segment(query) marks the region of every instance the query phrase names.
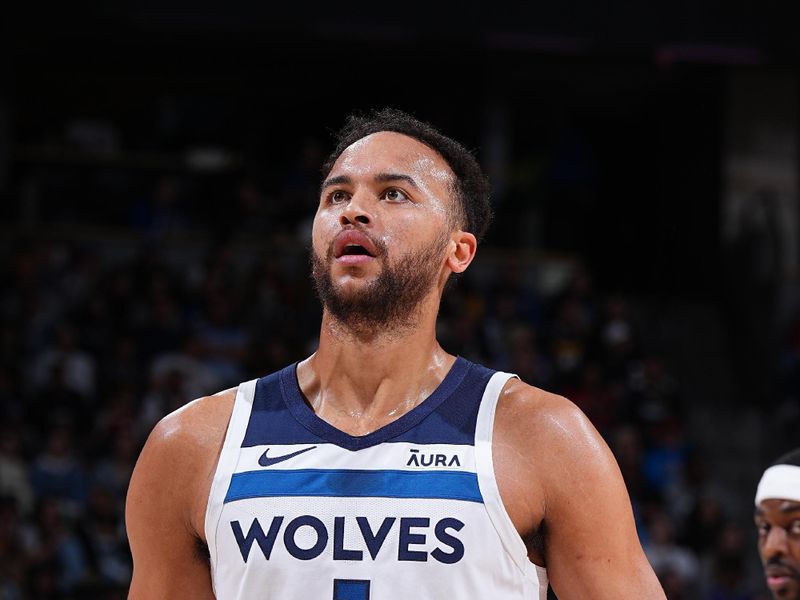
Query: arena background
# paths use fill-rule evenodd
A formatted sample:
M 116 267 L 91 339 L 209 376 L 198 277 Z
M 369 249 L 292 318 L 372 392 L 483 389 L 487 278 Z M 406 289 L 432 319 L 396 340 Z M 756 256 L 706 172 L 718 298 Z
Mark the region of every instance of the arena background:
M 496 222 L 474 265 L 444 301 L 439 331 L 444 347 L 569 397 L 584 409 L 616 453 L 629 487 L 643 544 L 671 599 L 767 599 L 755 550 L 751 502 L 761 468 L 800 440 L 800 302 L 798 298 L 798 70 L 800 45 L 790 13 L 777 2 L 705 2 L 525 4 L 471 1 L 459 5 L 411 2 L 396 6 L 194 2 L 191 6 L 149 2 L 26 4 L 7 13 L 0 71 L 0 323 L 0 598 L 123 598 L 132 570 L 123 524 L 124 494 L 134 461 L 151 427 L 161 416 L 194 398 L 284 366 L 314 348 L 320 310 L 308 283 L 306 246 L 324 157 L 331 148 L 331 134 L 351 111 L 391 105 L 407 110 L 472 147 L 492 179 Z

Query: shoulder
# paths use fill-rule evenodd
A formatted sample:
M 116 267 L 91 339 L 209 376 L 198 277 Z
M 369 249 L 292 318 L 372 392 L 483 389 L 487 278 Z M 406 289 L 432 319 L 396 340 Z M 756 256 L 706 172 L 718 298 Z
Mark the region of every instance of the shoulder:
M 201 533 L 207 498 L 220 450 L 223 444 L 236 394 L 236 387 L 213 395 L 197 399 L 162 418 L 151 432 L 139 457 L 132 477 L 128 503 L 135 502 L 137 498 L 136 490 L 144 490 L 148 503 L 156 504 L 161 496 L 175 508 L 180 508 Z
M 500 434 L 524 441 L 525 445 L 542 446 L 572 444 L 587 437 L 592 438 L 598 435 L 586 416 L 576 405 L 566 398 L 527 384 L 517 379 L 510 379 L 501 391 L 497 408 L 496 425 Z
M 530 484 L 536 487 L 544 504 L 547 497 L 559 496 L 559 490 L 566 488 L 572 493 L 593 482 L 613 480 L 618 479 L 618 468 L 608 446 L 586 416 L 574 403 L 563 397 L 526 384 L 516 379 L 511 379 L 500 393 L 495 421 L 494 431 L 499 444 L 512 448 L 518 466 L 525 468 L 531 476 Z
M 657 580 L 642 551 L 637 536 L 630 503 L 622 476 L 610 449 L 582 411 L 569 400 L 511 379 L 500 394 L 495 423 L 493 448 L 499 456 L 498 486 L 509 514 L 522 536 L 532 531 L 542 536 L 543 545 L 530 556 L 546 566 L 554 591 L 563 598 L 664 598 Z
M 236 387 L 213 395 L 196 399 L 162 418 L 157 424 L 149 436 L 142 454 L 146 452 L 153 454 L 155 458 L 168 458 L 195 463 L 200 462 L 209 455 L 219 451 L 224 439 L 236 394 Z
M 178 597 L 213 598 L 208 562 L 198 560 L 198 541 L 205 542 L 205 512 L 210 485 L 235 398 L 235 390 L 228 390 L 216 395 L 198 399 L 163 418 L 152 431 L 139 457 L 131 479 L 126 502 L 126 527 L 134 565 L 129 597 L 133 599 Z
M 188 445 L 201 448 L 211 445 L 213 446 L 221 434 L 223 438 L 233 407 L 237 388 L 231 388 L 212 395 L 196 399 L 162 418 L 154 428 L 148 439 L 148 444 L 171 446 L 179 446 Z

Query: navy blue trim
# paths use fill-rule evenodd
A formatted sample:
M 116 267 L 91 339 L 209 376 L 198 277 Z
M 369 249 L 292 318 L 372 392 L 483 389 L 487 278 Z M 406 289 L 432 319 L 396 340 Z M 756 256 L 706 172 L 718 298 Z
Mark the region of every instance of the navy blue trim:
M 241 472 L 233 475 L 224 502 L 253 498 L 274 497 L 374 497 L 421 499 L 448 499 L 483 503 L 476 473 L 452 471 L 354 470 L 299 469 L 295 470 L 265 470 Z
M 289 410 L 281 392 L 280 371 L 261 377 L 257 382 L 251 411 L 242 445 L 242 447 L 249 447 L 265 445 L 298 444 L 316 445 L 327 441 L 313 434 L 296 420 Z
M 279 372 L 282 394 L 286 404 L 296 420 L 315 435 L 331 443 L 349 450 L 357 450 L 374 446 L 396 437 L 413 428 L 438 408 L 460 385 L 474 365 L 461 357 L 457 357 L 449 372 L 432 394 L 413 409 L 398 419 L 371 433 L 364 436 L 352 436 L 334 427 L 316 415 L 306 402 L 299 387 L 296 372 L 296 363 L 285 368 Z

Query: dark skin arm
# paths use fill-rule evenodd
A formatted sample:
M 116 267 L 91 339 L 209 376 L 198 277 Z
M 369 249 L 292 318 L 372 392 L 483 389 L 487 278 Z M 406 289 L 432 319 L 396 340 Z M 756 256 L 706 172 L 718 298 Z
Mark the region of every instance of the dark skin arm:
M 197 400 L 162 419 L 152 432 L 138 460 L 131 480 L 126 503 L 126 525 L 134 563 L 133 577 L 129 593 L 129 600 L 144 600 L 190 598 L 200 600 L 214 598 L 205 541 L 204 522 L 209 490 L 232 408 L 235 391 L 230 390 L 213 396 Z
M 611 451 L 582 412 L 569 401 L 512 379 L 502 392 L 495 421 L 493 452 L 498 483 L 505 506 L 520 535 L 529 542 L 529 557 L 536 563 L 547 568 L 551 585 L 560 600 L 663 600 L 665 595 L 643 552 L 636 533 L 630 502 L 623 479 Z

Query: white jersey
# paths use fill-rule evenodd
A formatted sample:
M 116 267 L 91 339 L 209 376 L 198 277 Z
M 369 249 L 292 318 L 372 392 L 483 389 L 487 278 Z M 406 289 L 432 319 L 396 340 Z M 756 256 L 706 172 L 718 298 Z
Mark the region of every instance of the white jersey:
M 296 379 L 296 365 L 239 386 L 230 422 L 211 488 L 205 524 L 215 595 L 222 600 L 407 600 L 545 600 L 547 589 L 546 570 L 529 562 L 525 546 L 501 503 L 492 463 L 492 435 L 494 415 L 500 390 L 511 375 L 492 371 L 459 357 L 439 387 L 422 403 L 392 423 L 363 437 L 350 436 L 320 419 L 304 401 Z

